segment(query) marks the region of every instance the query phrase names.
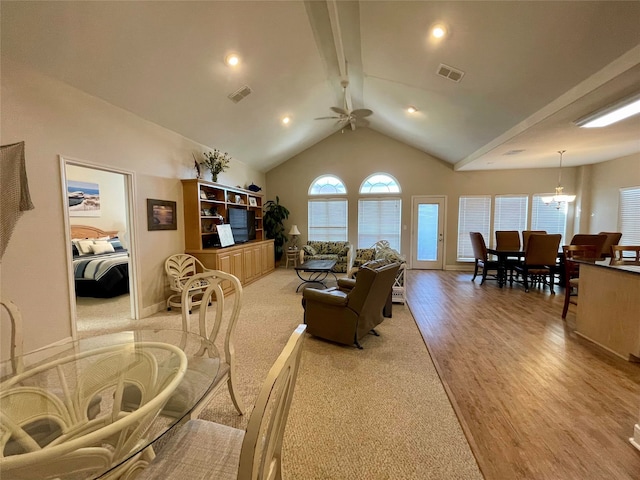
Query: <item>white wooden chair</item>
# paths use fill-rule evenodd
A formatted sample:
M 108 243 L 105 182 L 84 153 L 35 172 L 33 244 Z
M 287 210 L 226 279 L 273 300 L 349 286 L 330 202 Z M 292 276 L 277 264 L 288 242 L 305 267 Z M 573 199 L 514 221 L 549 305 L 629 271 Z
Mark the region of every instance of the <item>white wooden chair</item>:
M 1 299 L 0 304 L 6 311 L 11 323 L 10 358 L 12 368 L 12 372 L 14 375 L 23 372 L 23 335 L 22 331 L 23 327 L 21 314 L 18 308 L 14 303 L 7 299 Z M 2 313 L 0 310 L 0 316 Z
M 210 305 L 215 301 L 215 309 L 199 308 L 199 335 L 209 339 L 214 349 L 222 324 L 226 322 L 226 329 L 224 341 L 224 358 L 220 357 L 219 351 L 202 351 L 202 362 L 216 361 L 220 362 L 217 375 L 213 386 L 208 393 L 191 412 L 190 418 L 196 418 L 200 412 L 226 381 L 230 396 L 235 407 L 239 414 L 243 415 L 244 407 L 235 387 L 237 385 L 235 361 L 234 333 L 242 304 L 243 288 L 238 278 L 226 272 L 215 270 L 210 270 L 204 273 L 196 274 L 186 281 L 182 297 L 182 302 L 186 301 L 187 296 L 193 285 L 207 285 L 202 295 L 202 301 Z M 190 392 L 183 391 L 190 382 L 184 382 L 184 386 L 180 386 L 164 408 L 163 413 L 174 416 L 183 416 L 186 407 L 184 401 L 188 396 Z M 231 284 L 232 290 L 226 298 L 232 299 L 233 303 L 231 309 L 225 309 L 225 297 L 222 288 L 227 288 Z M 187 311 L 182 309 L 182 326 L 184 331 L 189 331 L 189 317 Z M 214 310 L 214 319 L 210 319 L 212 311 Z M 192 369 L 188 374 L 196 374 Z
M 281 451 L 284 432 L 297 376 L 306 325 L 298 325 L 280 355 L 270 370 L 259 394 L 246 431 L 203 420 L 191 420 L 178 430 L 147 468 L 140 473 L 136 480 L 167 479 L 192 479 L 239 480 L 270 479 L 277 480 L 282 478 Z
M 185 285 L 190 278 L 196 274 L 209 271 L 199 260 L 191 255 L 185 254 L 176 254 L 167 258 L 165 262 L 165 271 L 169 279 L 171 290 L 175 292 L 167 300 L 167 310 L 171 310 L 171 307 L 182 308 L 183 304 L 183 292 L 185 289 Z M 189 282 L 188 294 L 186 297 L 186 310 L 191 314 L 192 307 L 200 305 L 202 294 L 208 284 L 201 285 L 194 282 Z

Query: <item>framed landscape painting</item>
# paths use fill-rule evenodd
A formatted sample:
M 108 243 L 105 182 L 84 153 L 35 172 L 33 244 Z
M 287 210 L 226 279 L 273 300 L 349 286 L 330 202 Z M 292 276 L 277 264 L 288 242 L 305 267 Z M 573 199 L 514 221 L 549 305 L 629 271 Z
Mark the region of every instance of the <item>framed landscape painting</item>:
M 101 216 L 100 201 L 100 193 L 99 184 L 95 183 L 72 180 L 67 180 L 67 189 L 69 216 L 97 217 Z
M 177 230 L 176 206 L 176 202 L 152 199 L 147 199 L 148 230 Z

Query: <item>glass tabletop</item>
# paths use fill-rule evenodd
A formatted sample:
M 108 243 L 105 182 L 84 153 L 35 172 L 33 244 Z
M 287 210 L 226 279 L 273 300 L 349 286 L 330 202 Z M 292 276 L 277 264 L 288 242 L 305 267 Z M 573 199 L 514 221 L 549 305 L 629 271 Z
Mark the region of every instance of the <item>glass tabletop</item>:
M 219 354 L 214 345 L 199 335 L 178 330 L 134 330 L 91 337 L 39 350 L 17 359 L 0 363 L 0 476 L 3 480 L 34 478 L 86 479 L 118 476 L 153 458 L 152 445 L 190 413 L 212 386 L 219 369 Z

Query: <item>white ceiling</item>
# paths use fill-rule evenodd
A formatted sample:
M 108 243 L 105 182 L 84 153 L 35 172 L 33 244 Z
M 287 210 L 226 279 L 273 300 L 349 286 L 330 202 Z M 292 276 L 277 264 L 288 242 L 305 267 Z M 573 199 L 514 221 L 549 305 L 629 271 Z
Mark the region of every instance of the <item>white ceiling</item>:
M 341 72 L 347 65 L 350 82 L 348 92 L 354 108 L 373 109 L 369 127 L 450 163 L 460 170 L 547 167 L 558 166 L 558 150 L 565 148 L 564 165 L 573 166 L 603 161 L 640 152 L 640 115 L 604 129 L 578 129 L 572 121 L 640 89 L 640 1 L 549 2 L 353 1 L 57 2 L 1 2 L 2 54 L 203 144 L 229 152 L 235 158 L 264 172 L 341 129 L 331 120 L 313 120 L 317 117 L 332 115 L 329 106 L 342 106 Z M 435 74 L 441 62 L 466 72 L 458 84 Z M 445 23 L 450 34 L 440 42 L 429 39 L 428 30 L 434 23 Z M 253 92 L 236 105 L 226 97 L 246 84 Z M 241 54 L 242 62 L 235 70 L 224 65 L 223 58 L 231 51 Z M 403 109 L 412 104 L 420 110 L 412 116 Z M 285 127 L 279 120 L 287 114 L 293 121 Z M 516 155 L 504 155 L 512 150 L 524 150 Z

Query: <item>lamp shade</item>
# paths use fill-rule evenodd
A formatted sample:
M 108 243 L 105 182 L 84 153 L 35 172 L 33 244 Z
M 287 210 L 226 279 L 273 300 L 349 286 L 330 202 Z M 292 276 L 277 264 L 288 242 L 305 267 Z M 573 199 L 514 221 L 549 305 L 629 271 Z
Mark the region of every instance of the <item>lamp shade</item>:
M 289 233 L 289 235 L 300 235 L 300 231 L 298 229 L 297 225 L 293 225 L 290 230 Z

